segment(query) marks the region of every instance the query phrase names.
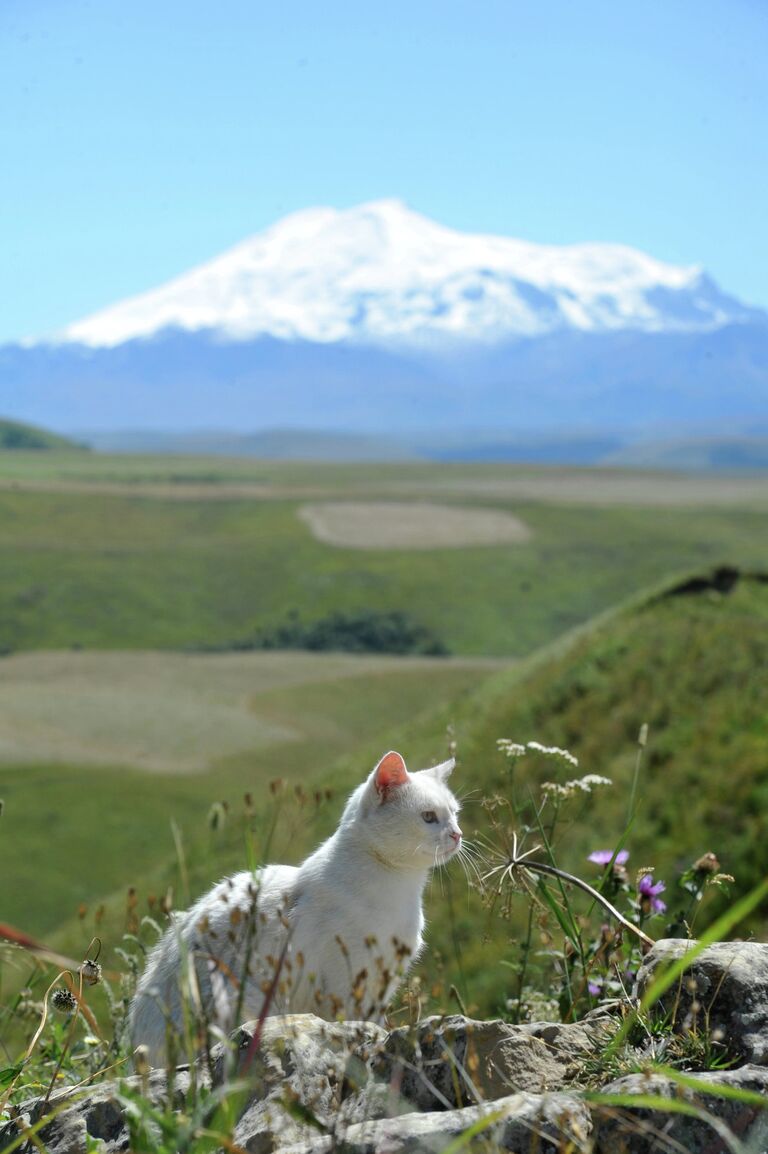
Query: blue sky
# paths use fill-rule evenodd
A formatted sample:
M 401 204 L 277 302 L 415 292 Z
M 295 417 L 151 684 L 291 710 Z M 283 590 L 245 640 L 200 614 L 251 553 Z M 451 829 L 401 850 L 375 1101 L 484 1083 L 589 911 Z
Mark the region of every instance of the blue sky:
M 555 243 L 598 240 L 628 243 L 674 263 L 702 263 L 728 292 L 768 308 L 768 4 L 763 0 L 536 0 L 532 2 L 392 0 L 386 5 L 319 0 L 218 0 L 217 4 L 174 0 L 4 0 L 0 6 L 0 301 L 0 341 L 43 334 L 204 261 L 290 211 L 321 203 L 340 207 L 393 195 L 449 226 Z

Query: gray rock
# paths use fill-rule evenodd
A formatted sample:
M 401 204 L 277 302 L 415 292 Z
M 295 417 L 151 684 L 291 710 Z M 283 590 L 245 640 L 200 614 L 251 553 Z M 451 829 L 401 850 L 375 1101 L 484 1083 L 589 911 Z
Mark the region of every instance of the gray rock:
M 249 1104 L 233 1132 L 236 1143 L 253 1154 L 267 1154 L 276 1148 L 277 1135 L 281 1146 L 293 1143 L 310 1142 L 322 1134 L 365 1118 L 383 1116 L 387 1110 L 387 1088 L 374 1086 L 369 1069 L 371 1058 L 383 1047 L 387 1034 L 381 1027 L 369 1022 L 331 1023 L 309 1014 L 267 1018 L 263 1023 L 257 1049 L 251 1046 L 258 1023 L 248 1022 L 233 1035 L 233 1045 L 216 1047 L 214 1083 L 237 1077 L 247 1083 Z
M 481 1022 L 458 1016 L 428 1019 L 411 1028 L 386 1032 L 372 1023 L 329 1023 L 309 1015 L 267 1019 L 254 1047 L 255 1022 L 244 1026 L 213 1054 L 212 1079 L 207 1062 L 177 1069 L 170 1087 L 163 1071 L 54 1095 L 47 1105 L 40 1098 L 19 1108 L 19 1118 L 0 1126 L 0 1149 L 54 1107 L 62 1110 L 39 1133 L 47 1154 L 85 1154 L 89 1143 L 100 1139 L 106 1154 L 153 1146 L 152 1141 L 132 1144 L 129 1117 L 137 1112 L 131 1096 L 143 1094 L 152 1105 L 176 1111 L 191 1136 L 179 1142 L 193 1151 L 196 1131 L 222 1125 L 212 1114 L 221 1097 L 229 1094 L 233 1118 L 225 1125 L 227 1138 L 251 1154 L 435 1154 L 477 1126 L 465 1142 L 469 1151 L 545 1154 L 660 1154 L 674 1148 L 693 1154 L 717 1154 L 734 1148 L 730 1135 L 737 1134 L 751 1154 L 768 1151 L 768 1113 L 757 1103 L 722 1097 L 717 1087 L 750 1090 L 768 1100 L 768 1062 L 701 1074 L 695 1088 L 683 1089 L 672 1079 L 657 1075 L 631 1075 L 611 1083 L 603 1092 L 630 1096 L 651 1093 L 664 1101 L 682 1097 L 695 1111 L 691 1116 L 634 1104 L 591 1105 L 579 1090 L 587 1064 L 594 1075 L 595 1061 L 616 1027 L 615 1015 L 605 1007 L 575 1024 Z M 761 1056 L 761 1034 L 768 1032 L 768 1020 L 760 1020 L 758 995 L 747 1001 L 751 951 L 732 945 L 691 971 L 697 986 L 678 993 L 677 1008 L 706 988 L 715 1019 L 741 1030 L 739 1046 Z M 664 959 L 686 943 L 663 944 L 641 973 L 641 989 Z M 28 1140 L 22 1154 L 37 1154 Z
M 88 1138 L 102 1140 L 106 1154 L 128 1150 L 130 1135 L 121 1094 L 134 1095 L 139 1093 L 154 1106 L 166 1107 L 169 1097 L 166 1075 L 161 1071 L 152 1071 L 145 1085 L 137 1075 L 117 1083 L 103 1083 L 87 1090 L 56 1092 L 46 1103 L 42 1098 L 25 1103 L 18 1107 L 15 1119 L 0 1128 L 0 1152 L 22 1130 L 26 1130 L 55 1109 L 61 1111 L 36 1135 L 48 1154 L 85 1154 Z M 187 1068 L 180 1068 L 176 1073 L 172 1095 L 174 1109 L 180 1110 L 184 1107 L 190 1087 L 190 1074 Z M 22 1149 L 30 1152 L 36 1149 L 30 1140 Z M 207 1081 L 202 1071 L 198 1083 L 204 1086 Z
M 703 1073 L 692 1076 L 712 1093 L 688 1090 L 666 1077 L 649 1074 L 636 1074 L 623 1077 L 607 1085 L 600 1093 L 622 1095 L 649 1094 L 666 1099 L 681 1100 L 698 1109 L 698 1116 L 637 1107 L 593 1107 L 594 1131 L 594 1154 L 665 1154 L 672 1150 L 684 1151 L 688 1154 L 728 1154 L 734 1150 L 732 1139 L 735 1135 L 744 1145 L 739 1148 L 758 1154 L 768 1150 L 768 1109 L 716 1095 L 718 1087 L 753 1091 L 763 1096 L 768 1094 L 768 1069 L 757 1066 L 745 1066 L 738 1069 Z
M 386 1080 L 410 1109 L 434 1110 L 468 1106 L 473 1103 L 496 1100 L 517 1091 L 539 1093 L 564 1087 L 582 1068 L 586 1057 L 596 1055 L 615 1028 L 614 1018 L 608 1012 L 602 1012 L 579 1023 L 571 1024 L 532 1023 L 518 1026 L 498 1021 L 475 1021 L 458 1015 L 427 1019 L 414 1028 L 404 1028 L 390 1032 L 380 1056 L 373 1061 L 372 1068 L 378 1078 Z
M 485 1119 L 487 1123 L 465 1148 L 472 1151 L 508 1151 L 517 1154 L 560 1154 L 564 1151 L 587 1153 L 592 1125 L 588 1109 L 576 1099 L 562 1094 L 539 1095 L 520 1093 L 489 1103 L 434 1113 L 415 1113 L 353 1125 L 339 1133 L 306 1143 L 281 1148 L 281 1154 L 365 1154 L 436 1154 Z
M 715 943 L 693 959 L 690 966 L 657 1003 L 657 1012 L 663 1014 L 678 1033 L 709 1031 L 710 1036 L 723 1042 L 729 1054 L 741 1061 L 768 1066 L 768 947 L 752 942 Z M 638 974 L 637 993 L 641 998 L 662 969 L 687 954 L 696 943 L 674 939 L 665 939 L 658 942 L 647 956 Z

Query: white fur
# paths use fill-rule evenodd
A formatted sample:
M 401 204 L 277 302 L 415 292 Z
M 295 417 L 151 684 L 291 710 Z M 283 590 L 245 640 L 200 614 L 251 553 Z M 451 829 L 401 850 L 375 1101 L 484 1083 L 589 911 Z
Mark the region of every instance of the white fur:
M 151 953 L 131 1007 L 130 1024 L 132 1045 L 146 1044 L 153 1065 L 164 1061 L 168 1027 L 178 1035 L 178 1053 L 185 1053 L 182 986 L 190 1002 L 200 1001 L 207 1019 L 223 1029 L 233 1028 L 240 1000 L 240 1020 L 259 1017 L 265 1009 L 265 992 L 278 970 L 277 985 L 265 1014 L 313 1012 L 324 1018 L 378 1018 L 423 943 L 422 893 L 431 868 L 448 860 L 460 845 L 461 833 L 456 820 L 459 805 L 445 783 L 454 761 L 410 774 L 397 754 L 389 753 L 348 799 L 338 830 L 299 866 L 267 865 L 255 875 L 245 871 L 219 883 L 184 914 L 178 916 Z M 394 783 L 386 767 L 402 765 L 402 778 Z M 433 811 L 437 822 L 424 821 Z

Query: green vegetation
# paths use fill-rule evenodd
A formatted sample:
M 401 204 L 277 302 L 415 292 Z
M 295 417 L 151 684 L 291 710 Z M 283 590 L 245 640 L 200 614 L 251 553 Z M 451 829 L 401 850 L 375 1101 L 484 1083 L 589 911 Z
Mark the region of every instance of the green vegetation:
M 289 613 L 285 622 L 270 629 L 260 630 L 252 637 L 236 641 L 227 647 L 236 650 L 269 649 L 295 649 L 313 651 L 336 651 L 358 653 L 421 654 L 436 656 L 448 656 L 448 650 L 433 632 L 416 622 L 406 612 L 384 612 L 334 613 L 312 623 L 304 623 L 297 612 Z
M 601 501 L 597 472 L 468 466 L 320 466 L 18 453 L 0 460 L 0 645 L 11 654 L 0 661 L 0 876 L 14 880 L 4 891 L 2 918 L 77 959 L 97 932 L 106 966 L 118 970 L 122 934 L 169 903 L 181 908 L 222 874 L 265 859 L 296 862 L 336 825 L 345 796 L 387 748 L 399 748 L 413 767 L 430 763 L 457 745 L 456 791 L 465 798 L 461 825 L 486 856 L 481 874 L 504 862 L 516 832 L 520 850 L 548 863 L 552 837 L 558 866 L 600 887 L 654 937 L 695 933 L 768 875 L 766 670 L 768 666 L 766 492 L 726 478 L 697 494 L 694 478 L 607 476 Z M 582 1013 L 591 999 L 615 992 L 604 968 L 600 995 L 584 992 L 604 916 L 577 889 L 537 888 L 538 904 L 505 885 L 504 901 L 482 901 L 455 865 L 434 879 L 428 897 L 429 948 L 419 968 L 426 1008 L 457 1008 L 452 985 L 471 1013 L 517 1015 L 537 1004 L 550 1013 L 555 960 L 560 1011 Z M 391 498 L 436 498 L 464 506 L 510 510 L 532 533 L 524 543 L 451 550 L 346 550 L 317 542 L 296 513 L 305 500 Z M 342 643 L 393 649 L 392 637 L 408 648 L 439 638 L 458 658 L 320 653 Z M 565 747 L 578 758 L 578 768 L 529 746 L 515 760 L 497 747 L 498 739 Z M 18 951 L 2 971 L 3 1001 L 28 980 L 30 960 Z M 589 773 L 614 783 L 559 799 L 544 783 L 562 786 Z M 630 853 L 623 877 L 610 876 L 587 855 L 622 848 Z M 709 852 L 735 880 L 727 894 L 693 865 Z M 637 885 L 643 866 L 667 884 L 663 913 Z M 317 647 L 317 653 L 249 650 L 253 643 Z M 763 933 L 766 915 L 758 908 L 747 927 Z M 94 1007 L 107 1020 L 104 995 L 94 994 Z
M 310 466 L 233 462 L 173 462 L 40 454 L 0 459 L 0 651 L 78 647 L 123 649 L 225 647 L 233 640 L 282 627 L 288 608 L 297 610 L 308 627 L 332 614 L 406 613 L 456 654 L 523 656 L 669 573 L 725 560 L 751 567 L 764 563 L 765 485 L 762 503 L 738 504 L 729 481 L 718 482 L 710 504 L 692 505 L 691 478 L 665 478 L 650 495 L 643 480 L 621 475 L 603 479 L 608 503 L 594 504 L 594 472 L 501 469 L 488 466 Z M 405 500 L 439 493 L 453 504 L 509 510 L 529 526 L 531 539 L 519 544 L 414 551 L 343 549 L 316 541 L 297 513 L 308 494 L 393 495 Z
M 158 869 L 160 892 L 173 883 L 179 904 L 185 900 L 174 865 L 171 820 L 177 821 L 190 845 L 190 869 L 195 887 L 202 888 L 226 868 L 243 866 L 244 845 L 241 825 L 223 860 L 215 847 L 235 829 L 234 814 L 242 815 L 242 796 L 249 791 L 261 813 L 268 809 L 268 782 L 277 778 L 331 788 L 330 771 L 341 756 L 350 756 L 354 778 L 368 771 L 405 718 L 413 719 L 466 692 L 488 672 L 488 662 L 274 653 L 225 655 L 89 654 L 34 654 L 0 662 L 0 746 L 6 763 L 0 767 L 0 795 L 6 802 L 0 830 L 0 876 L 15 878 L 3 895 L 2 918 L 35 934 L 48 933 L 86 902 L 89 920 L 77 929 L 72 948 L 81 948 L 83 934 L 93 931 L 93 908 L 114 889 L 120 892 L 118 907 L 122 918 L 125 888 L 133 883 L 145 894 Z M 295 855 L 295 844 L 309 845 L 318 834 L 305 814 L 296 814 L 278 843 L 281 853 Z M 209 808 L 226 799 L 234 819 L 215 843 L 205 833 Z M 335 816 L 343 800 L 339 795 L 332 808 Z M 294 831 L 294 818 L 307 828 Z
M 5 450 L 22 451 L 56 450 L 85 451 L 85 447 L 66 438 L 36 427 L 15 421 L 0 418 L 0 452 Z

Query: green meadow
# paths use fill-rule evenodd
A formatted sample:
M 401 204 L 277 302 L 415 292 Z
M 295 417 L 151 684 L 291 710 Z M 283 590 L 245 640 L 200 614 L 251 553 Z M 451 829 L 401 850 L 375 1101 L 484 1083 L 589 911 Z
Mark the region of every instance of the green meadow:
M 757 567 L 765 554 L 764 535 L 768 485 L 762 478 L 711 479 L 573 470 L 530 470 L 492 466 L 315 466 L 275 463 L 101 458 L 91 454 L 5 454 L 0 460 L 0 650 L 63 649 L 225 648 L 248 641 L 257 630 L 279 626 L 291 611 L 310 621 L 336 611 L 404 611 L 431 630 L 454 655 L 521 657 L 670 572 L 723 561 Z M 526 541 L 510 544 L 439 548 L 339 548 L 315 539 L 299 513 L 305 502 L 331 496 L 353 499 L 446 503 L 455 508 L 506 510 L 530 531 Z
M 466 795 L 463 824 L 469 837 L 490 837 L 484 799 L 512 792 L 533 796 L 555 769 L 530 754 L 511 771 L 495 744 L 499 737 L 565 746 L 580 758 L 580 772 L 609 776 L 614 785 L 580 800 L 565 817 L 564 861 L 583 875 L 588 851 L 612 845 L 625 826 L 641 724 L 651 727 L 640 778 L 641 805 L 629 835 L 632 866 L 654 865 L 666 877 L 711 849 L 744 891 L 768 871 L 765 790 L 768 702 L 768 484 L 764 477 L 704 477 L 483 465 L 323 465 L 207 459 L 110 457 L 54 452 L 0 454 L 0 743 L 0 869 L 4 879 L 0 918 L 76 955 L 98 931 L 111 961 L 126 924 L 126 894 L 146 913 L 169 888 L 178 907 L 228 871 L 267 858 L 297 861 L 335 825 L 346 793 L 388 748 L 399 748 L 413 766 L 428 764 L 457 743 L 456 791 Z M 431 548 L 342 548 L 317 540 L 300 513 L 307 501 L 419 502 L 465 510 L 509 512 L 529 529 L 520 542 Z M 431 955 L 468 1003 L 487 1013 L 502 1007 L 519 924 L 490 916 L 455 867 L 433 882 L 428 899 Z M 260 651 L 237 648 L 293 613 L 310 622 L 343 611 L 406 612 L 448 646 L 451 658 Z M 729 591 L 671 592 L 686 573 L 707 573 L 724 563 L 745 574 Z

